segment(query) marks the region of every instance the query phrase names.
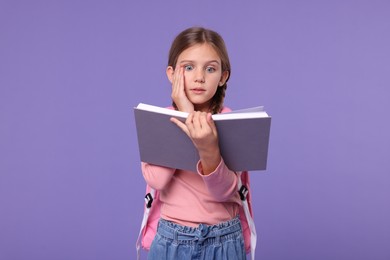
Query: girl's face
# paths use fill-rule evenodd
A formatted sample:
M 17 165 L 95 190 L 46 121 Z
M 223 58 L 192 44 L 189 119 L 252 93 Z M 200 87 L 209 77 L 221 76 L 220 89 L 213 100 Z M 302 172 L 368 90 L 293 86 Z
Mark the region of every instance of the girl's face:
M 223 86 L 228 76 L 228 71 L 222 72 L 222 68 L 221 59 L 213 47 L 206 43 L 204 44 L 198 44 L 184 50 L 179 56 L 177 61 L 175 71 L 182 67 L 184 68 L 184 89 L 187 97 L 194 106 L 195 110 L 208 112 L 212 98 L 215 94 L 218 87 Z M 168 68 L 168 76 L 174 73 L 173 68 Z M 169 77 L 172 83 L 172 77 Z

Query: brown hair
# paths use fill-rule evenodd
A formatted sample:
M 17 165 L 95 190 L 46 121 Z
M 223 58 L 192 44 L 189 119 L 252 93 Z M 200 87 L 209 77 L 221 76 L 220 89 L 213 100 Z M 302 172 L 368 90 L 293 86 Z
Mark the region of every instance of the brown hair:
M 201 44 L 206 43 L 213 47 L 218 54 L 221 60 L 222 69 L 222 73 L 226 71 L 228 72 L 228 76 L 223 86 L 218 87 L 216 92 L 211 101 L 210 112 L 214 114 L 222 112 L 223 105 L 225 94 L 227 87 L 227 82 L 230 76 L 231 70 L 230 63 L 225 43 L 222 37 L 216 32 L 205 28 L 199 27 L 192 27 L 183 31 L 177 35 L 172 44 L 169 52 L 168 65 L 175 69 L 178 58 L 181 53 L 188 48 L 193 46 L 197 44 Z M 177 109 L 176 105 L 173 101 L 172 105 Z

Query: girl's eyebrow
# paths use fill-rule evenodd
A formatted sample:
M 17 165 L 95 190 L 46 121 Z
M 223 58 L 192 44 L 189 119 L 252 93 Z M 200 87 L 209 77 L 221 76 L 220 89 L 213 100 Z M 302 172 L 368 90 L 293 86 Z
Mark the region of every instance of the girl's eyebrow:
M 194 61 L 192 60 L 184 60 L 180 62 L 180 64 L 185 63 L 194 63 Z M 206 62 L 207 64 L 210 63 L 215 63 L 219 64 L 219 61 L 217 60 L 211 60 Z

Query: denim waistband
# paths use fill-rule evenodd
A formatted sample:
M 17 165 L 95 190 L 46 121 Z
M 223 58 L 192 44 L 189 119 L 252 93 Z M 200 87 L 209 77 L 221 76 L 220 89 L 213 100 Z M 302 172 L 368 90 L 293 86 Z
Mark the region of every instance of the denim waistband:
M 241 223 L 238 216 L 234 218 L 234 219 L 214 225 L 201 224 L 197 227 L 192 227 L 180 225 L 163 219 L 160 219 L 158 226 L 158 233 L 162 236 L 172 240 L 181 241 L 193 241 L 202 242 L 208 239 L 215 239 L 220 240 L 223 236 L 226 240 L 226 236 L 241 231 Z

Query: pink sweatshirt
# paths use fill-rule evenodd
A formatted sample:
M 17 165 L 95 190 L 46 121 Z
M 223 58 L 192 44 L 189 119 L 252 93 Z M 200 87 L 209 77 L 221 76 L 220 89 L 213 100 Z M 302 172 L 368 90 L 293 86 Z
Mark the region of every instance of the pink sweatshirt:
M 241 202 L 237 189 L 238 176 L 233 171 L 229 170 L 222 159 L 216 170 L 209 175 L 205 176 L 201 174 L 202 171 L 200 161 L 197 165 L 197 173 L 154 165 L 142 162 L 142 169 L 143 175 L 148 185 L 155 189 L 160 191 L 161 209 L 161 218 L 186 226 L 196 227 L 201 223 L 211 225 L 230 220 L 237 216 Z M 228 109 L 224 109 L 223 112 L 228 111 Z
M 161 216 L 162 218 L 182 225 L 196 227 L 201 223 L 212 225 L 232 219 L 238 214 L 241 203 L 237 189 L 237 175 L 228 169 L 222 159 L 219 165 L 214 172 L 207 176 L 201 175 L 200 163 L 198 163 L 198 173 L 187 171 L 173 169 L 145 163 L 142 163 L 142 172 L 147 183 L 153 188 L 160 191 L 161 209 Z

